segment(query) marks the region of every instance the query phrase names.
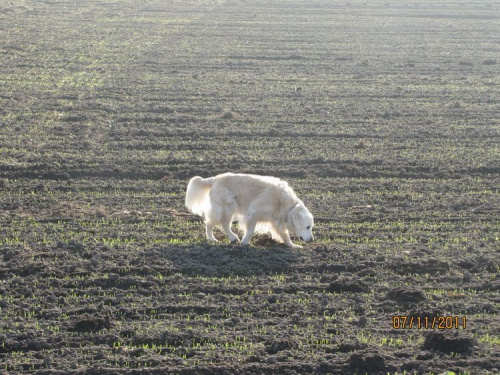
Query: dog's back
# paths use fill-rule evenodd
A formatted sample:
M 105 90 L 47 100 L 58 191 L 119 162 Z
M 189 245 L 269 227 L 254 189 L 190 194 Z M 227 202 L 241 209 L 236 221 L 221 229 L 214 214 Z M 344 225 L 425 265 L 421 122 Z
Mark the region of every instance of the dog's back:
M 287 182 L 275 177 L 269 176 L 263 176 L 251 174 L 243 174 L 225 173 L 214 177 L 218 187 L 224 186 L 226 188 L 237 195 L 241 195 L 242 194 L 252 196 L 257 196 L 261 191 L 275 187 L 287 191 L 294 192 L 289 186 Z

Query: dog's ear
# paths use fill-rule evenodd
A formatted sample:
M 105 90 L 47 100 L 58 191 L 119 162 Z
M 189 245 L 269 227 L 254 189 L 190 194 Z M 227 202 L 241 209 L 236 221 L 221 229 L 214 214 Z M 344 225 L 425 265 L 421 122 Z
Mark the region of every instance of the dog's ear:
M 287 224 L 288 230 L 292 230 L 295 233 L 297 233 L 304 219 L 303 214 L 298 208 L 300 207 L 294 207 L 296 208 L 292 209 L 288 215 L 287 220 Z
M 288 212 L 286 220 L 287 228 L 290 231 L 295 232 L 295 229 L 293 221 L 293 215 L 295 210 L 293 208 L 292 210 Z

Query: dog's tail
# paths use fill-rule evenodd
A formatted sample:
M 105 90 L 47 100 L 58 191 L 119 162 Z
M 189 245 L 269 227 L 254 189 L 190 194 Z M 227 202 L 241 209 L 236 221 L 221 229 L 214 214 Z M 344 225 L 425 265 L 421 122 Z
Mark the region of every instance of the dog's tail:
M 188 184 L 186 192 L 185 205 L 188 210 L 192 213 L 197 215 L 202 216 L 209 206 L 209 193 L 212 186 L 214 182 L 214 178 L 210 178 L 204 179 L 198 176 L 191 178 Z

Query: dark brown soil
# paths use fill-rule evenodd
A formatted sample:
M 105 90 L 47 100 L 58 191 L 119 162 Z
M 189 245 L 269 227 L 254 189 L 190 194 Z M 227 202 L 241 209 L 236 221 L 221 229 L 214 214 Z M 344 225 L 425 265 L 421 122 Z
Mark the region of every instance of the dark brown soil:
M 0 374 L 441 374 L 496 374 L 500 372 L 500 104 L 498 51 L 500 8 L 496 1 L 468 2 L 272 0 L 173 1 L 15 0 L 0 3 Z M 250 248 L 231 244 L 219 230 L 217 245 L 206 243 L 202 221 L 183 208 L 185 185 L 193 175 L 209 176 L 228 171 L 273 175 L 287 180 L 316 217 L 315 242 L 298 251 L 290 249 L 265 236 L 255 237 Z

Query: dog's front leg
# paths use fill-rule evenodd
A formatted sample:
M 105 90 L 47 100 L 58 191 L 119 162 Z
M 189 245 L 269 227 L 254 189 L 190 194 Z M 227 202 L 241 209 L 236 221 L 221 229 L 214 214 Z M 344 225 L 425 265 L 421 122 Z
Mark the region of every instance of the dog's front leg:
M 282 236 L 286 245 L 293 248 L 302 248 L 302 246 L 294 244 L 291 240 L 288 232 L 285 232 Z
M 228 236 L 231 243 L 235 243 L 239 240 L 238 236 L 233 233 L 231 229 L 231 225 L 232 221 L 230 219 L 230 221 L 223 224 L 223 228 L 226 233 Z
M 212 242 L 217 242 L 217 240 L 213 235 L 213 230 L 215 226 L 213 223 L 207 222 L 206 225 L 206 235 L 208 240 Z

